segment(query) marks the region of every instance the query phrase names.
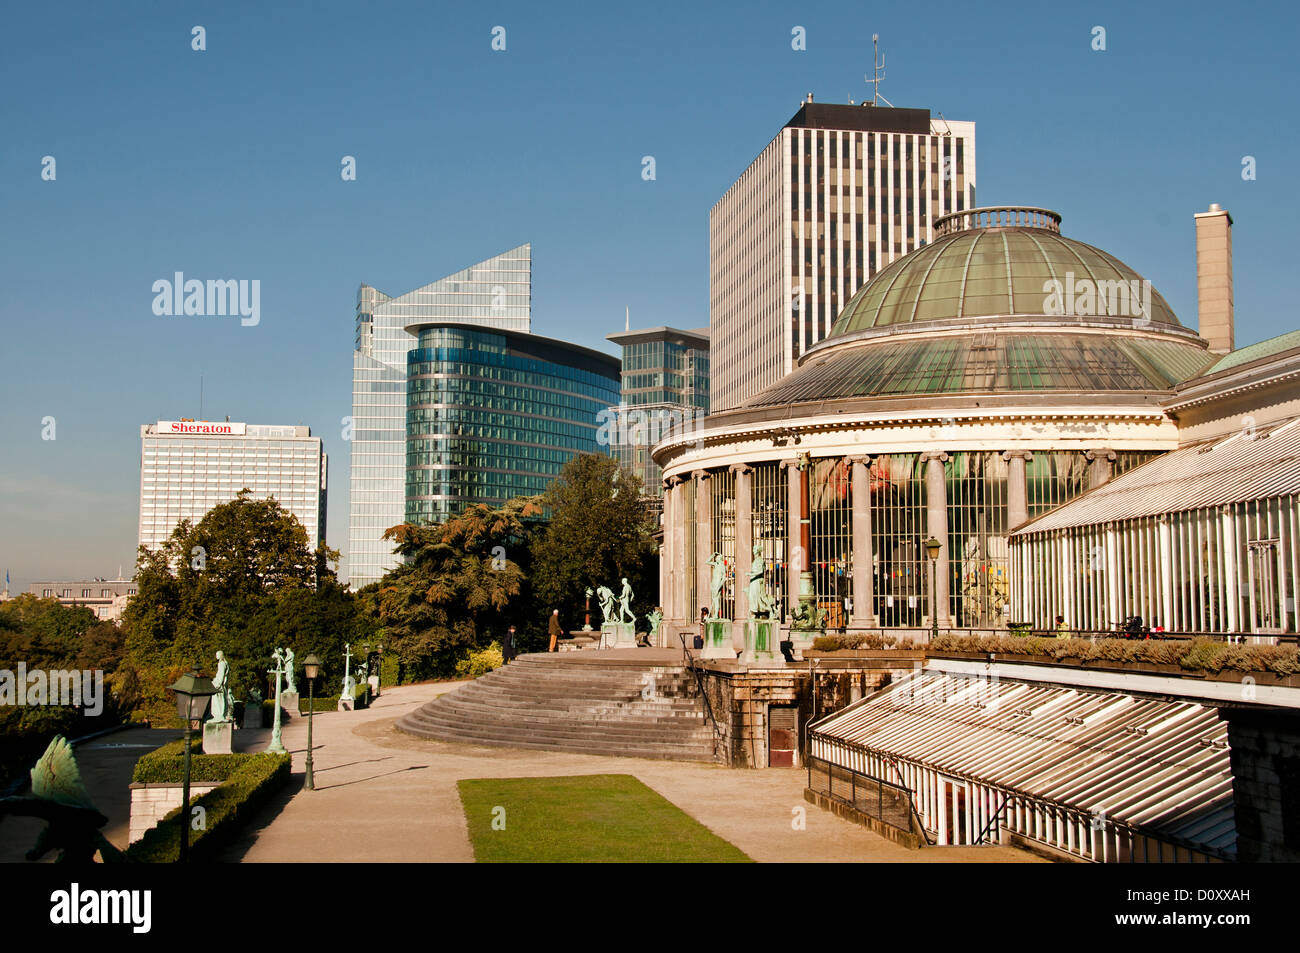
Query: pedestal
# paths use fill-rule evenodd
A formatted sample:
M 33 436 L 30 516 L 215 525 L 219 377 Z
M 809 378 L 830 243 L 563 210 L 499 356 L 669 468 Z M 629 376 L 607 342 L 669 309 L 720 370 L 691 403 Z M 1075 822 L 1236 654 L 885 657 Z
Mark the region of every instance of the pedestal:
M 337 710 L 340 711 L 350 711 L 354 710 L 354 700 L 350 697 L 345 697 L 341 696 L 338 703 Z
M 227 721 L 208 721 L 203 724 L 203 733 L 202 750 L 204 754 L 232 754 L 232 742 L 233 722 Z
M 601 648 L 636 648 L 635 627 L 632 623 L 613 622 L 601 624 Z
M 300 715 L 299 706 L 299 692 L 295 692 L 283 691 L 280 696 L 280 705 L 284 710 L 283 717 L 288 718 L 298 717 Z
M 731 620 L 721 619 L 711 617 L 706 620 L 705 627 L 706 631 L 705 644 L 700 657 L 706 659 L 735 659 L 737 654 L 732 644 L 731 628 L 733 624 Z
M 368 676 L 367 681 L 370 688 L 370 693 L 372 698 L 377 698 L 380 694 L 380 679 L 377 674 Z
M 744 652 L 741 659 L 746 662 L 774 662 L 777 658 L 775 641 L 777 633 L 775 621 L 751 617 L 744 622 Z
M 793 654 L 797 662 L 804 660 L 804 651 L 811 648 L 816 638 L 825 633 L 814 630 L 803 630 L 791 629 L 789 638 L 792 643 Z

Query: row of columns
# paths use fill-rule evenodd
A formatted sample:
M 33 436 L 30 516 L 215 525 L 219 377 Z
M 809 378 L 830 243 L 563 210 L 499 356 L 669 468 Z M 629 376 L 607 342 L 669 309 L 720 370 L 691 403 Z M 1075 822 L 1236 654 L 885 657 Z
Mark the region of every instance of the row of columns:
M 687 588 L 694 585 L 696 607 L 707 605 L 710 597 L 710 570 L 707 562 L 712 553 L 712 502 L 709 470 L 694 470 L 689 478 L 694 487 L 695 550 L 693 575 L 688 579 L 686 543 L 687 516 L 686 507 L 687 481 L 676 475 L 665 480 L 663 553 L 669 564 L 661 567 L 661 600 L 666 619 L 677 625 L 696 623 L 699 611 L 692 612 Z M 873 628 L 879 624 L 874 612 L 870 470 L 874 455 L 849 456 L 852 492 L 853 599 L 848 623 L 855 628 Z M 925 451 L 920 457 L 926 464 L 926 532 L 942 544 L 934 567 L 936 599 L 941 628 L 950 626 L 950 563 L 945 464 L 950 458 L 945 451 Z M 752 466 L 739 464 L 729 467 L 735 475 L 736 511 L 735 616 L 742 619 L 749 613 L 746 584 L 752 546 Z M 786 591 L 792 598 L 799 588 L 799 575 L 811 558 L 800 546 L 799 515 L 803 506 L 798 460 L 784 460 L 780 465 L 787 470 L 787 570 Z M 1008 463 L 1008 530 L 1014 530 L 1028 519 L 1026 463 L 1032 459 L 1032 452 L 1014 449 L 1001 455 Z M 1088 450 L 1090 490 L 1110 480 L 1116 454 L 1108 449 Z

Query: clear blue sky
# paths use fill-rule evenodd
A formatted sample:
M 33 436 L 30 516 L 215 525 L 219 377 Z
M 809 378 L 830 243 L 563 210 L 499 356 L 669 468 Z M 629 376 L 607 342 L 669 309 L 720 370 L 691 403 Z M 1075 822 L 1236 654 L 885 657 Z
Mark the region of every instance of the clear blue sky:
M 1300 326 L 1292 295 L 1298 140 L 1295 117 L 1297 12 L 1291 4 L 1160 3 L 866 4 L 801 2 L 735 5 L 657 2 L 638 5 L 208 2 L 104 3 L 6 4 L 0 19 L 0 298 L 4 362 L 0 382 L 0 570 L 11 569 L 15 591 L 36 578 L 110 574 L 133 563 L 137 529 L 140 423 L 197 415 L 201 375 L 207 417 L 313 426 L 331 455 L 328 542 L 346 550 L 348 455 L 339 420 L 349 414 L 355 291 L 361 281 L 399 294 L 528 240 L 534 244 L 534 331 L 612 351 L 603 334 L 621 329 L 626 305 L 636 325 L 708 323 L 708 209 L 812 91 L 820 102 L 864 98 L 873 32 L 879 32 L 889 65 L 882 93 L 897 106 L 924 107 L 977 124 L 979 204 L 1033 204 L 1060 210 L 1065 234 L 1110 250 L 1152 280 L 1187 325 L 1196 322 L 1192 214 L 1217 201 L 1233 212 L 1238 343 L 1250 343 Z M 261 325 L 243 328 L 234 318 L 154 316 L 152 283 L 177 271 L 193 277 L 261 280 Z M 342 156 L 356 156 L 358 180 L 340 180 Z M 641 156 L 656 156 L 657 180 L 641 180 Z M 1242 156 L 1256 156 L 1258 180 L 1241 180 Z M 192 26 L 206 27 L 206 52 L 191 50 Z M 492 27 L 506 27 L 506 52 L 491 51 Z M 1107 51 L 1090 49 L 1093 26 L 1106 27 Z M 41 440 L 42 417 L 56 417 L 57 440 Z M 791 50 L 793 26 L 806 28 L 807 51 Z M 44 155 L 56 157 L 57 179 L 41 180 Z

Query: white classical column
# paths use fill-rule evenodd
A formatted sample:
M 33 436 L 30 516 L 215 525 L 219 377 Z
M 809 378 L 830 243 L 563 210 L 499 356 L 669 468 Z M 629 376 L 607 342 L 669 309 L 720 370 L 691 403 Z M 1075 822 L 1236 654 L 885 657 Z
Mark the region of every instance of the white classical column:
M 753 559 L 752 522 L 752 469 L 743 463 L 729 467 L 734 474 L 736 526 L 735 533 L 736 564 L 735 603 L 734 617 L 737 622 L 748 618 L 751 610 L 748 604 L 748 583 L 750 567 Z
M 1107 618 L 1101 621 L 1105 624 L 1112 622 L 1123 623 L 1125 619 L 1124 610 L 1120 604 L 1119 566 L 1117 538 L 1114 522 L 1105 524 L 1104 534 L 1105 564 L 1106 568 Z
M 1240 592 L 1237 574 L 1238 551 L 1235 522 L 1233 518 L 1233 508 L 1231 504 L 1225 504 L 1221 507 L 1220 516 L 1222 530 L 1223 574 L 1227 629 L 1228 633 L 1239 633 L 1245 629 L 1239 617 Z
M 674 622 L 679 625 L 685 620 L 684 588 L 683 584 L 685 552 L 683 534 L 684 528 L 683 515 L 684 507 L 683 490 L 681 478 L 675 476 L 668 479 L 671 504 L 671 517 L 666 520 L 666 536 L 665 545 L 669 564 L 668 579 L 668 596 L 669 604 L 665 606 L 665 611 Z
M 855 628 L 874 628 L 877 624 L 874 612 L 874 563 L 870 484 L 870 456 L 849 457 L 851 465 L 852 522 L 852 589 L 853 595 L 850 625 Z
M 1086 451 L 1086 457 L 1091 463 L 1089 470 L 1089 490 L 1095 489 L 1110 481 L 1113 475 L 1113 462 L 1116 458 L 1116 452 L 1107 448 L 1101 448 Z
M 686 477 L 678 486 L 677 491 L 678 503 L 676 521 L 677 530 L 676 539 L 677 563 L 679 567 L 676 588 L 681 621 L 688 623 L 695 621 L 689 618 L 689 604 L 687 598 L 688 587 L 693 586 L 694 581 L 687 572 L 688 563 L 686 521 L 692 517 L 687 505 L 686 484 Z
M 799 589 L 799 575 L 810 559 L 811 554 L 802 552 L 800 545 L 800 520 L 802 505 L 800 490 L 800 472 L 798 468 L 798 459 L 782 461 L 781 466 L 787 470 L 788 478 L 787 511 L 786 527 L 787 531 L 786 561 L 787 579 L 786 583 L 787 615 L 791 613 L 797 604 Z
M 939 605 L 930 607 L 932 615 L 937 612 L 940 628 L 952 626 L 949 596 L 949 576 L 948 521 L 944 464 L 950 457 L 943 451 L 927 451 L 920 456 L 922 460 L 927 461 L 926 476 L 926 487 L 927 529 L 930 536 L 935 538 L 941 543 L 938 559 L 928 567 L 935 575 L 934 584 L 926 590 L 927 600 L 932 587 L 936 592 L 935 600 Z M 923 551 L 922 559 L 929 561 Z
M 1027 504 L 1026 463 L 1033 458 L 1029 451 L 1019 450 L 1005 451 L 1002 456 L 1008 463 L 1008 484 L 1007 521 L 1008 531 L 1012 531 L 1027 521 Z
M 661 514 L 662 539 L 659 554 L 659 596 L 658 601 L 665 619 L 661 624 L 661 636 L 666 623 L 676 618 L 673 610 L 671 544 L 672 510 L 672 484 L 665 480 L 662 485 L 663 493 L 663 503 Z
M 1169 514 L 1161 514 L 1157 519 L 1157 524 L 1160 570 L 1161 605 L 1162 617 L 1158 621 L 1168 630 L 1173 630 L 1174 610 L 1174 601 L 1172 539 Z
M 1059 533 L 1062 597 L 1062 612 L 1068 625 L 1072 627 L 1079 627 L 1078 613 L 1075 597 L 1075 574 L 1073 541 L 1067 529 L 1061 529 Z
M 697 470 L 692 473 L 695 481 L 695 523 L 696 527 L 695 578 L 693 582 L 696 588 L 697 598 L 697 617 L 699 607 L 708 606 L 711 596 L 710 588 L 711 570 L 708 561 L 713 552 L 711 487 L 708 470 Z

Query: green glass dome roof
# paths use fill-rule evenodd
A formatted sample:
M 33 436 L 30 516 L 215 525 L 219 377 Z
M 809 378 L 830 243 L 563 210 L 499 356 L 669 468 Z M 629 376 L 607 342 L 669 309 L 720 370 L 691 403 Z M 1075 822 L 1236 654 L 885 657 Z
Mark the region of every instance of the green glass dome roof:
M 1059 234 L 1060 215 L 1041 208 L 999 207 L 953 213 L 936 221 L 936 240 L 885 267 L 857 292 L 836 320 L 827 341 L 864 332 L 926 322 L 1009 323 L 1027 319 L 1049 320 L 1055 323 L 1106 324 L 1175 329 L 1183 328 L 1165 301 L 1152 287 L 1149 293 L 1149 316 L 1132 296 L 1133 289 L 1146 298 L 1142 276 L 1121 261 L 1094 247 Z M 1053 299 L 1053 281 L 1059 282 L 1059 294 Z

